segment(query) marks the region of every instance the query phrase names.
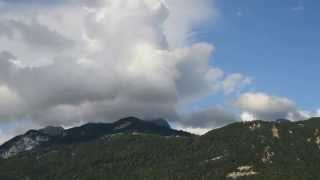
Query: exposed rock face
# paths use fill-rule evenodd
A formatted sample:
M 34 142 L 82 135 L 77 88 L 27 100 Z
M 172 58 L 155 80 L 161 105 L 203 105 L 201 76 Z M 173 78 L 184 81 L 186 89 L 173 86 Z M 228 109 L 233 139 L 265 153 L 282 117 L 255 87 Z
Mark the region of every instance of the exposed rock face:
M 272 158 L 275 154 L 275 153 L 271 151 L 271 147 L 270 146 L 266 146 L 268 147 L 265 147 L 262 159 L 262 162 L 266 164 L 268 163 L 272 163 Z
M 18 154 L 22 152 L 29 151 L 35 148 L 45 142 L 48 142 L 50 139 L 50 137 L 46 135 L 39 133 L 36 131 L 30 131 L 26 133 L 26 134 L 16 138 L 0 147 L 0 155 L 3 159 L 7 159 Z
M 261 128 L 261 123 L 259 122 L 249 122 L 248 124 L 247 122 L 249 129 L 253 131 L 258 129 Z
M 39 130 L 31 130 L 26 133 L 23 135 L 17 137 L 0 146 L 0 155 L 3 159 L 7 159 L 20 153 L 32 150 L 46 142 L 47 142 L 53 139 L 53 137 L 61 136 L 65 130 L 61 127 L 54 127 L 50 126 Z
M 236 179 L 247 176 L 253 176 L 258 174 L 258 172 L 256 172 L 253 170 L 251 169 L 254 167 L 250 166 L 241 166 L 236 169 L 239 171 L 232 172 L 226 175 L 228 176 L 226 176 L 227 178 Z
M 273 126 L 272 131 L 272 133 L 273 137 L 279 139 L 280 138 L 279 133 L 279 129 L 275 126 Z

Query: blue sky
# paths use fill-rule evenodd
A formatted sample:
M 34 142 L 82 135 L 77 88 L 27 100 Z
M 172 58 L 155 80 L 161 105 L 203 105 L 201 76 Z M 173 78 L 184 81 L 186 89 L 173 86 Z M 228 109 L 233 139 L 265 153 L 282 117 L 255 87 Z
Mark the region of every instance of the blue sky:
M 295 102 L 302 108 L 315 110 L 319 107 L 320 91 L 320 87 L 318 83 L 320 63 L 320 25 L 319 21 L 320 15 L 320 2 L 315 0 L 298 1 L 298 0 L 265 1 L 257 0 L 218 0 L 215 5 L 219 12 L 219 18 L 207 26 L 200 29 L 200 39 L 214 44 L 216 49 L 213 59 L 213 63 L 228 72 L 239 72 L 248 75 L 253 78 L 253 83 L 248 87 L 250 91 L 262 91 L 277 96 L 282 96 L 287 97 Z M 222 98 L 215 96 L 211 99 L 206 101 L 212 103 Z

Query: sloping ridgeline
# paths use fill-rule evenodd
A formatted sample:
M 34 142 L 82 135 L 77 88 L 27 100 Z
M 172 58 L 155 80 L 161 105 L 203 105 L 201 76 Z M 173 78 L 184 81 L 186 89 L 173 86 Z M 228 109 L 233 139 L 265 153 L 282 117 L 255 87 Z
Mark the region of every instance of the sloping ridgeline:
M 50 133 L 42 131 L 32 131 L 31 136 L 27 134 L 17 137 L 0 147 L 3 157 L 0 161 L 0 179 L 7 180 L 104 180 L 184 180 L 230 180 L 234 179 L 245 180 L 313 180 L 320 179 L 320 119 L 316 118 L 299 122 L 289 122 L 285 121 L 271 122 L 258 121 L 245 123 L 235 123 L 222 128 L 214 130 L 202 136 L 196 136 L 180 131 L 176 131 L 167 126 L 156 123 L 143 121 L 136 118 L 127 118 L 111 124 L 90 124 L 68 130 L 51 129 Z M 24 141 L 27 136 L 27 142 L 34 141 L 31 146 L 27 146 L 8 156 L 8 150 L 14 146 Z

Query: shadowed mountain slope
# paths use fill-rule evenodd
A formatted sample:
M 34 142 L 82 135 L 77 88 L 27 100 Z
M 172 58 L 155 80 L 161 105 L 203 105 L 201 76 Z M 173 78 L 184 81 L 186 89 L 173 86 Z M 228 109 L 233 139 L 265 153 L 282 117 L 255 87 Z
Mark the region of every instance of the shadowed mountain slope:
M 160 180 L 168 179 L 177 180 L 209 180 L 213 179 L 268 180 L 311 180 L 320 179 L 320 118 L 314 118 L 306 121 L 296 122 L 281 121 L 273 122 L 258 121 L 242 123 L 235 123 L 219 129 L 213 130 L 202 136 L 196 136 L 183 132 L 157 125 L 151 122 L 145 122 L 135 118 L 127 118 L 112 124 L 112 128 L 105 124 L 106 127 L 96 127 L 94 123 L 64 131 L 66 132 L 61 136 L 69 137 L 64 141 L 53 140 L 50 145 L 36 147 L 13 156 L 7 159 L 0 160 L 0 179 L 13 180 L 23 180 L 27 179 L 38 180 L 46 179 L 53 180 L 68 180 L 72 179 L 85 180 L 99 180 L 112 179 L 123 180 L 127 179 L 133 180 L 137 179 Z M 114 133 L 99 133 L 106 130 Z M 88 133 L 93 131 L 97 133 Z

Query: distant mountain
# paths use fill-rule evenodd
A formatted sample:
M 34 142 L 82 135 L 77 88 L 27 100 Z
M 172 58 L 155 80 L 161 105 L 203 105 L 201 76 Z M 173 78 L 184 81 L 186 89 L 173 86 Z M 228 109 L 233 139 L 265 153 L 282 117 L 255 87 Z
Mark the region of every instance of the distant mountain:
M 315 180 L 320 179 L 320 118 L 313 118 L 306 121 L 296 122 L 266 122 L 260 121 L 235 123 L 219 129 L 213 130 L 202 136 L 196 136 L 185 132 L 173 130 L 167 126 L 160 125 L 151 121 L 143 121 L 134 117 L 123 119 L 111 124 L 89 124 L 79 127 L 61 131 L 61 128 L 50 127 L 49 131 L 45 130 L 30 131 L 9 141 L 0 147 L 2 153 L 11 148 L 16 149 L 23 147 L 23 151 L 5 156 L 0 161 L 0 179 L 9 180 L 90 180 L 139 180 L 143 179 L 152 180 L 215 180 Z
M 172 129 L 167 121 L 160 119 L 155 120 L 151 121 L 144 121 L 134 117 L 129 117 L 120 120 L 114 123 L 94 123 L 86 124 L 82 126 L 69 129 L 65 130 L 61 127 L 52 127 L 50 126 L 43 129 L 37 130 L 31 130 L 24 134 L 16 137 L 0 146 L 0 157 L 6 159 L 21 153 L 32 150 L 38 147 L 42 148 L 54 145 L 70 144 L 74 144 L 93 141 L 104 136 L 121 133 L 138 133 L 155 134 L 165 136 L 194 136 L 191 134 L 186 132 L 174 130 Z

